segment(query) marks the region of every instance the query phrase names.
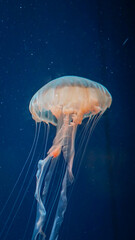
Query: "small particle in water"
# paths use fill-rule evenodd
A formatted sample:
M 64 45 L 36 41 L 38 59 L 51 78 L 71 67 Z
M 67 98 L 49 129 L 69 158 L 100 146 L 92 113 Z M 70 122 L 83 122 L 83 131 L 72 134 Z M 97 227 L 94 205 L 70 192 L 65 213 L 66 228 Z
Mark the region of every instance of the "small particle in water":
M 123 46 L 126 44 L 129 39 L 127 38 L 126 38 L 122 45 Z

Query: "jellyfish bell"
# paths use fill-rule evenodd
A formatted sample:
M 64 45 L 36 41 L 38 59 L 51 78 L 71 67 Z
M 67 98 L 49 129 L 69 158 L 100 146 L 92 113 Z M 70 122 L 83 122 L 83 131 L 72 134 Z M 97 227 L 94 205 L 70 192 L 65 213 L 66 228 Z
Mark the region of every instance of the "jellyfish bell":
M 73 175 L 72 171 L 73 163 L 75 152 L 75 138 L 76 134 L 77 126 L 81 124 L 84 118 L 88 118 L 91 119 L 95 116 L 100 116 L 104 113 L 106 109 L 110 107 L 112 100 L 111 95 L 105 87 L 100 84 L 82 77 L 72 76 L 64 76 L 51 81 L 40 89 L 32 98 L 30 102 L 29 109 L 32 115 L 32 118 L 37 122 L 44 122 L 48 124 L 50 123 L 56 127 L 56 135 L 53 141 L 53 145 L 48 152 L 48 156 L 44 159 L 39 161 L 37 174 L 37 178 L 35 195 L 37 202 L 37 214 L 32 239 L 34 240 L 38 239 L 39 234 L 47 233 L 42 229 L 46 229 L 47 221 L 47 213 L 46 204 L 47 194 L 49 194 L 49 188 L 55 167 L 55 163 L 59 156 L 62 151 L 64 160 L 66 162 L 66 166 L 63 171 L 63 175 L 59 189 L 60 189 L 59 200 L 57 206 L 54 220 L 52 226 L 50 234 L 48 239 L 53 240 L 57 239 L 60 227 L 63 219 L 67 204 L 67 183 L 73 181 Z M 44 181 L 44 188 L 43 185 L 43 179 Z
M 100 84 L 90 80 L 83 78 L 75 76 L 65 76 L 56 79 L 50 82 L 40 89 L 32 98 L 30 102 L 29 108 L 33 118 L 37 123 L 42 121 L 46 123 L 50 122 L 52 125 L 57 125 L 58 120 L 62 114 L 69 115 L 73 115 L 72 122 L 80 125 L 84 117 L 89 117 L 90 113 L 95 114 L 105 111 L 105 110 L 110 107 L 112 101 L 112 97 L 106 88 Z

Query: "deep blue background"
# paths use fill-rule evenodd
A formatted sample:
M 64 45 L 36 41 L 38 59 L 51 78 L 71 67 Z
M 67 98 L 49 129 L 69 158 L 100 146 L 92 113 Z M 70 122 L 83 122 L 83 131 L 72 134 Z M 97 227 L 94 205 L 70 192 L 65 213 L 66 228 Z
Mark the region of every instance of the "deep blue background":
M 111 107 L 100 120 L 89 142 L 76 184 L 71 198 L 60 234 L 60 240 L 120 240 L 135 239 L 134 221 L 135 215 L 135 168 L 134 151 L 135 147 L 134 134 L 134 104 L 135 100 L 134 85 L 135 78 L 134 43 L 134 6 L 130 0 L 93 0 L 89 1 L 77 0 L 72 1 L 60 0 L 22 0 L 0 0 L 0 137 L 0 208 L 4 204 L 27 158 L 34 136 L 35 126 L 28 109 L 29 102 L 33 94 L 47 82 L 57 77 L 65 75 L 75 75 L 89 78 L 105 85 L 112 94 L 113 102 Z M 35 183 L 35 178 L 7 238 L 8 240 L 22 240 L 30 209 L 34 196 Z M 0 227 L 2 228 L 19 190 L 19 186 L 1 218 Z M 35 218 L 34 214 L 30 224 L 26 239 L 30 240 Z M 37 152 L 35 165 L 39 157 Z M 53 138 L 50 134 L 50 143 Z M 40 139 L 39 145 L 43 144 Z

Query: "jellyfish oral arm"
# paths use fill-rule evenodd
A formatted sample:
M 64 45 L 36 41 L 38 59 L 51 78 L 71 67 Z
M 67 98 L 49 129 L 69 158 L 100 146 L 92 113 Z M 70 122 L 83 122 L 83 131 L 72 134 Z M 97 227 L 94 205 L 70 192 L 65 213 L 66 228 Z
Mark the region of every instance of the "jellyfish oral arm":
M 38 164 L 38 170 L 36 176 L 37 180 L 36 185 L 35 197 L 37 201 L 37 213 L 35 225 L 33 234 L 32 239 L 32 240 L 36 240 L 39 233 L 44 235 L 42 229 L 43 226 L 45 221 L 46 214 L 46 210 L 44 206 L 43 202 L 41 198 L 41 189 L 43 180 L 47 170 L 47 168 L 52 158 L 51 156 L 47 156 L 44 160 L 40 160 Z
M 58 204 L 54 222 L 53 225 L 49 240 L 57 240 L 60 227 L 63 221 L 65 210 L 66 212 L 67 202 L 67 186 L 69 182 L 72 183 L 73 181 L 73 177 L 72 170 L 74 155 L 75 151 L 74 147 L 75 137 L 76 133 L 77 125 L 73 124 L 70 124 L 70 117 L 68 116 L 66 116 L 64 120 L 63 128 L 64 128 L 62 132 L 63 132 L 63 135 L 62 150 L 64 158 L 67 163 L 67 165 L 64 177 L 63 179 L 61 191 Z M 54 142 L 55 142 L 57 138 L 57 134 L 56 133 L 56 138 Z
M 59 156 L 59 155 L 61 151 L 62 150 L 64 158 L 67 163 L 68 167 L 68 174 L 71 182 L 73 181 L 73 177 L 72 170 L 73 162 L 75 151 L 74 145 L 76 133 L 77 128 L 77 124 L 76 124 L 72 121 L 74 118 L 74 114 L 68 115 L 68 114 L 64 116 L 62 116 L 62 117 L 58 124 L 57 128 L 57 132 L 55 138 L 53 142 L 53 145 L 48 152 L 49 155 L 55 157 Z
M 62 185 L 62 189 L 60 195 L 60 197 L 58 205 L 56 214 L 54 222 L 51 233 L 49 240 L 57 240 L 60 227 L 63 221 L 65 210 L 66 212 L 67 202 L 67 193 L 66 195 L 67 189 L 67 170 L 66 170 Z
M 59 147 L 61 146 L 57 147 L 50 153 L 50 157 L 51 155 L 54 159 L 55 158 L 59 156 L 61 151 L 61 147 Z
M 59 130 L 63 132 L 63 136 L 62 143 L 61 145 L 64 158 L 67 164 L 66 171 L 65 169 L 65 174 L 63 179 L 61 191 L 58 204 L 56 213 L 52 229 L 49 240 L 57 240 L 60 227 L 63 221 L 65 210 L 66 212 L 67 204 L 67 189 L 68 183 L 72 183 L 73 181 L 73 177 L 72 170 L 74 155 L 75 151 L 74 147 L 75 137 L 76 133 L 77 125 L 73 124 L 70 124 L 70 117 L 68 116 L 67 115 L 63 121 L 65 123 L 62 125 L 64 129 L 60 128 L 62 129 Z M 57 132 L 56 137 L 54 141 L 56 144 L 57 140 L 57 134 L 60 134 L 60 132 Z
M 36 186 L 35 197 L 37 201 L 37 212 L 35 226 L 32 238 L 32 240 L 36 240 L 37 239 L 39 234 L 41 235 L 41 233 L 45 239 L 45 234 L 42 229 L 43 229 L 46 219 L 46 212 L 47 210 L 45 209 L 46 197 L 48 192 L 49 184 L 50 184 L 55 166 L 55 162 L 57 161 L 57 158 L 60 154 L 62 150 L 63 154 L 63 155 L 66 166 L 66 168 L 63 173 L 64 173 L 63 176 L 59 199 L 54 220 L 51 231 L 49 240 L 53 240 L 57 239 L 59 229 L 63 220 L 67 205 L 67 195 L 66 197 L 67 187 L 68 183 L 72 183 L 74 178 L 73 179 L 72 169 L 75 149 L 74 151 L 74 144 L 77 126 L 77 125 L 73 124 L 69 124 L 71 123 L 71 117 L 69 116 L 63 116 L 57 127 L 57 131 L 56 136 L 53 142 L 53 145 L 48 152 L 48 156 L 43 160 L 40 160 L 38 164 L 38 168 L 36 176 L 37 180 L 36 182 Z M 44 186 L 42 192 L 41 191 L 43 184 L 43 180 L 45 181 Z

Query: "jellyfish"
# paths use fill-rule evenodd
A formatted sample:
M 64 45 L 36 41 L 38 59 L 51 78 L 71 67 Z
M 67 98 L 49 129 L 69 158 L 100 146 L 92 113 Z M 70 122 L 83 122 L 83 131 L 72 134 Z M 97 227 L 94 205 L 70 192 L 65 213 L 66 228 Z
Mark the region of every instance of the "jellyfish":
M 64 216 L 67 206 L 67 188 L 74 181 L 73 170 L 72 172 L 75 153 L 75 141 L 77 129 L 77 126 L 82 123 L 83 119 L 88 118 L 89 120 L 93 119 L 97 116 L 102 116 L 106 109 L 110 107 L 112 100 L 111 94 L 109 92 L 104 86 L 100 84 L 85 78 L 74 76 L 64 76 L 51 81 L 40 89 L 32 98 L 30 102 L 29 109 L 32 115 L 32 118 L 37 122 L 42 122 L 56 126 L 56 135 L 54 138 L 53 143 L 48 152 L 46 157 L 38 162 L 38 169 L 36 175 L 36 185 L 35 196 L 37 203 L 37 208 L 35 224 L 32 237 L 32 240 L 41 239 L 57 240 L 59 235 L 59 231 L 64 218 Z M 48 203 L 50 194 L 52 195 L 57 195 L 57 202 L 51 204 L 55 206 L 54 217 L 50 228 L 49 237 L 46 233 L 46 226 L 48 223 L 48 218 L 51 213 L 53 207 Z M 51 185 L 53 181 L 53 178 L 56 173 L 60 175 L 57 190 L 59 193 L 51 191 Z M 61 165 L 57 166 L 60 156 L 62 157 L 63 161 Z M 56 199 L 56 196 L 53 197 Z

